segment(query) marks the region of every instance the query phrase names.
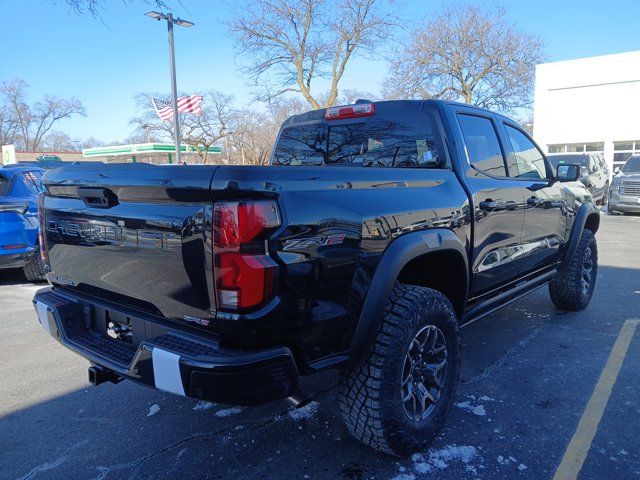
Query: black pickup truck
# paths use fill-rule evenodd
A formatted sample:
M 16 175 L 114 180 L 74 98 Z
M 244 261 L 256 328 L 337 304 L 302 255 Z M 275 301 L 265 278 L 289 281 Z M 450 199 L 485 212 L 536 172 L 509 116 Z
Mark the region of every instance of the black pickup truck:
M 142 164 L 104 164 L 71 166 L 49 171 L 44 178 L 45 192 L 41 199 L 41 245 L 51 286 L 39 291 L 33 300 L 40 321 L 49 335 L 90 361 L 89 378 L 93 384 L 126 379 L 173 393 L 220 403 L 251 405 L 286 397 L 304 403 L 298 377 L 329 369 L 340 370 L 339 403 L 349 431 L 362 442 L 388 454 L 404 455 L 426 446 L 443 423 L 455 393 L 460 361 L 459 328 L 548 283 L 552 302 L 562 310 L 580 310 L 588 305 L 596 283 L 598 212 L 588 191 L 577 181 L 581 167 L 564 163 L 556 173 L 531 138 L 514 121 L 488 111 L 455 103 L 431 100 L 368 102 L 307 112 L 287 119 L 279 133 L 270 166 L 157 166 Z

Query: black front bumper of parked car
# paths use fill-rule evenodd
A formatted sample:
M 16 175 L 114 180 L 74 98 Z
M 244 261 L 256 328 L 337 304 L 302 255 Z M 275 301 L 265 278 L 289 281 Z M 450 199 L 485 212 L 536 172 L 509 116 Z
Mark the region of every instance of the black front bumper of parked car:
M 89 377 L 95 385 L 105 380 L 117 381 L 123 378 L 177 394 L 219 403 L 238 405 L 254 405 L 290 396 L 298 387 L 298 371 L 291 351 L 285 347 L 254 351 L 225 350 L 214 337 L 196 336 L 172 325 L 167 320 L 127 309 L 101 300 L 60 289 L 48 287 L 37 292 L 33 300 L 40 322 L 45 330 L 58 341 L 91 362 Z

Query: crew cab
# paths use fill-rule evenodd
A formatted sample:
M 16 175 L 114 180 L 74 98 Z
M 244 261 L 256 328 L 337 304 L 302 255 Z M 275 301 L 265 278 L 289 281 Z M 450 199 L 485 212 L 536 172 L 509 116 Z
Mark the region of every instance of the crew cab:
M 41 180 L 44 170 L 40 168 L 28 165 L 12 164 L 0 168 L 0 269 L 17 268 L 22 268 L 27 280 L 36 282 L 45 280 L 44 266 L 39 252 L 38 237 L 37 199 L 41 189 Z
M 451 102 L 430 100 L 369 102 L 312 111 L 289 118 L 281 127 L 269 166 L 156 166 L 144 164 L 102 164 L 62 167 L 45 174 L 41 218 L 49 286 L 33 297 L 39 320 L 49 334 L 90 362 L 89 379 L 93 384 L 126 379 L 180 395 L 222 403 L 250 405 L 288 397 L 298 406 L 308 399 L 299 388 L 299 377 L 328 369 L 340 370 L 339 402 L 347 427 L 356 438 L 380 451 L 403 456 L 427 445 L 444 422 L 455 393 L 460 364 L 459 328 L 546 284 L 552 300 L 560 309 L 577 310 L 587 307 L 596 284 L 599 213 L 589 192 L 579 183 L 580 165 L 564 164 L 554 171 L 543 153 L 515 121 L 489 111 Z

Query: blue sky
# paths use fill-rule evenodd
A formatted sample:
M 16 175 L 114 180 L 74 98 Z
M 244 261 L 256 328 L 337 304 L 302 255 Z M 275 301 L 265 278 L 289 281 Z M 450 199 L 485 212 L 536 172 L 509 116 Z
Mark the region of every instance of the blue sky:
M 120 140 L 130 133 L 129 119 L 135 115 L 134 94 L 148 91 L 169 91 L 168 58 L 166 26 L 142 15 L 151 7 L 142 0 L 135 0 L 129 4 L 116 0 L 109 0 L 100 20 L 70 14 L 63 0 L 23 0 L 2 2 L 3 18 L 1 30 L 0 81 L 23 77 L 30 85 L 29 98 L 36 100 L 45 94 L 79 97 L 87 109 L 87 116 L 63 121 L 56 127 L 76 138 L 93 136 L 106 141 Z M 638 30 L 640 0 L 617 0 L 606 2 L 591 0 L 540 0 L 534 1 L 508 0 L 500 2 L 508 8 L 511 20 L 524 30 L 537 33 L 544 39 L 548 61 L 564 60 L 640 49 Z M 196 26 L 188 29 L 176 27 L 176 58 L 179 90 L 192 93 L 212 88 L 234 95 L 239 105 L 252 101 L 251 87 L 238 71 L 232 42 L 223 23 L 232 14 L 232 0 L 184 0 L 172 3 L 177 14 L 195 22 Z M 351 65 L 342 87 L 376 92 L 385 75 L 386 65 L 383 60 L 361 59 Z M 445 0 L 403 0 L 403 14 L 419 21 L 442 6 Z

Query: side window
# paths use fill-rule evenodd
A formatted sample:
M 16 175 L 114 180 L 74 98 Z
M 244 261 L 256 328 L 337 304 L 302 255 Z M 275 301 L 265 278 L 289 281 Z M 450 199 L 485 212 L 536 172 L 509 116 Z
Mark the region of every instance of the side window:
M 9 194 L 9 192 L 11 185 L 11 181 L 3 176 L 1 174 L 0 177 L 0 196 L 5 196 Z
M 458 116 L 464 139 L 470 164 L 477 170 L 496 177 L 507 177 L 506 173 L 503 155 L 493 123 L 490 119 L 472 115 L 458 114 Z M 474 176 L 483 176 L 479 173 L 475 173 Z
M 32 194 L 39 194 L 41 190 L 41 183 L 39 177 L 33 172 L 27 172 L 22 175 L 22 179 L 23 183 L 28 191 Z
M 518 178 L 547 178 L 547 174 L 545 162 L 543 155 L 531 140 L 523 133 L 515 128 L 505 124 L 505 128 L 514 152 L 517 168 L 517 172 L 514 176 Z
M 599 165 L 601 170 L 605 173 L 608 173 L 608 169 L 605 160 L 604 162 L 604 158 L 603 154 L 598 154 L 597 157 L 599 161 Z

